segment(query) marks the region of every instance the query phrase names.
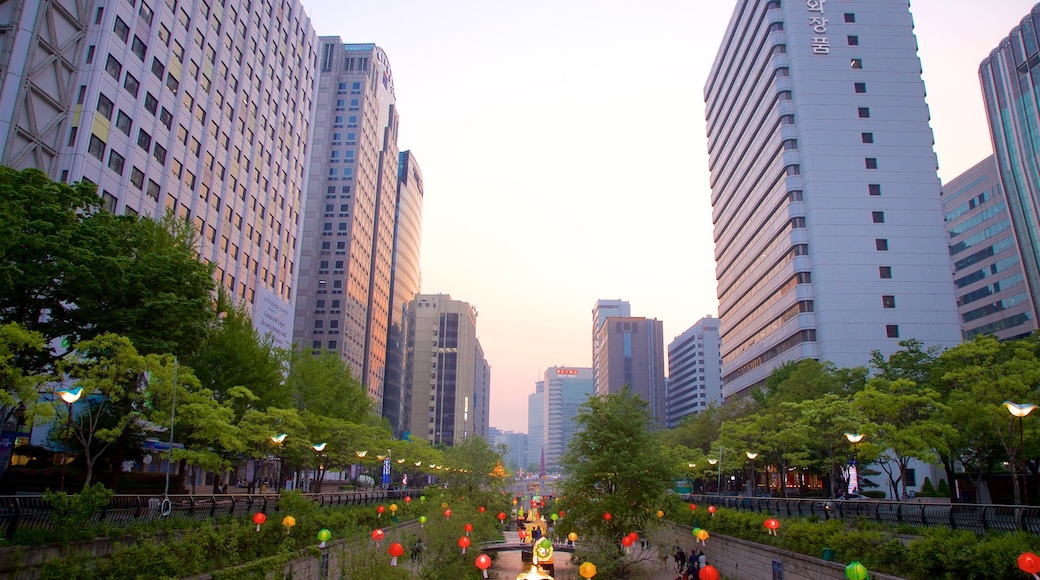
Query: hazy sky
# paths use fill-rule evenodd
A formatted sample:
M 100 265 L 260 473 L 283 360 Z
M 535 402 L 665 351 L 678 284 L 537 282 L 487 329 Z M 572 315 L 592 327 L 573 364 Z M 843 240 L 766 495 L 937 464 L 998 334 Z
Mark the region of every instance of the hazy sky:
M 422 255 L 423 293 L 447 293 L 478 308 L 477 332 L 492 368 L 491 425 L 504 430 L 527 432 L 527 398 L 547 366 L 591 366 L 591 309 L 598 298 L 629 300 L 633 315 L 662 319 L 667 343 L 705 315 L 718 313 L 702 89 L 736 1 L 674 0 L 302 0 L 320 36 L 340 36 L 344 42 L 372 42 L 386 50 L 393 71 L 400 122 L 399 148 L 413 151 L 423 171 L 425 196 Z M 1035 0 L 913 0 L 912 4 L 942 180 L 949 180 L 992 153 L 977 76 L 978 64 L 1032 8 Z M 834 12 L 855 4 L 846 0 L 829 0 L 826 9 Z

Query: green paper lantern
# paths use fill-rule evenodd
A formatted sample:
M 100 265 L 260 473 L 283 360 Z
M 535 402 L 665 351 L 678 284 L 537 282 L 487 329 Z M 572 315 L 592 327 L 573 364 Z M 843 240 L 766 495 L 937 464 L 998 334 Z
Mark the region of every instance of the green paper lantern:
M 845 569 L 846 578 L 849 580 L 868 580 L 868 569 L 858 561 L 853 561 Z
M 331 534 L 330 530 L 322 528 L 317 534 L 317 537 L 321 543 L 327 542 L 331 538 Z
M 557 513 L 554 513 L 550 515 L 551 519 L 554 522 L 558 520 L 559 516 Z
M 702 528 L 696 527 L 694 527 L 692 531 L 692 535 L 696 537 L 701 529 Z
M 426 499 L 425 495 L 423 495 L 419 498 L 421 502 L 425 502 L 426 500 Z

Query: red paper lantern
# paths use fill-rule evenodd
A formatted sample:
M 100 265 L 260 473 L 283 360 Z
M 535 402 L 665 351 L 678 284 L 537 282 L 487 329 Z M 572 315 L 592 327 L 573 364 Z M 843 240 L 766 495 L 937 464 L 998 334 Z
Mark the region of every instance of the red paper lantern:
M 392 566 L 397 566 L 397 557 L 403 556 L 404 552 L 404 546 L 396 541 L 389 546 L 388 551 L 392 558 L 391 563 Z
M 445 509 L 444 512 L 443 512 L 446 518 L 450 518 L 452 514 L 453 513 L 451 509 Z
M 634 542 L 633 538 L 629 535 L 624 536 L 621 541 L 622 545 L 626 548 L 630 548 L 634 543 Z
M 610 521 L 612 519 L 612 515 L 608 512 L 603 515 L 603 519 L 606 521 Z
M 780 522 L 775 518 L 768 518 L 764 523 L 764 527 L 768 529 L 773 531 L 777 530 L 780 526 Z
M 459 546 L 462 550 L 462 554 L 465 554 L 466 548 L 470 546 L 471 542 L 469 537 L 464 536 L 459 538 L 458 543 Z
M 708 508 L 708 510 L 712 516 L 712 518 L 717 510 L 717 509 L 714 505 L 710 505 Z
M 382 505 L 379 505 L 376 510 L 377 512 L 377 516 L 381 517 L 381 516 L 385 511 L 386 508 Z
M 487 569 L 491 566 L 492 562 L 490 557 L 485 554 L 481 554 L 476 558 L 475 563 L 476 567 L 481 570 L 484 578 L 488 578 Z
M 466 534 L 468 536 L 471 531 L 472 533 L 473 527 L 470 523 L 466 523 L 463 527 Z
M 252 521 L 257 525 L 256 531 L 258 532 L 260 531 L 260 527 L 266 520 L 266 516 L 263 512 L 258 512 L 253 515 Z
M 692 503 L 689 504 L 689 508 L 691 511 L 695 511 L 697 507 L 696 504 Z
M 518 535 L 522 542 L 523 541 L 524 541 L 527 535 L 527 533 L 525 529 L 521 529 L 518 531 Z
M 383 530 L 377 528 L 371 532 L 371 536 L 374 541 L 379 542 L 384 539 L 385 535 Z
M 720 580 L 720 574 L 718 570 L 714 567 L 710 565 L 707 565 L 701 569 L 698 576 L 699 580 Z
M 563 510 L 560 510 L 558 513 L 560 518 L 563 518 L 565 514 Z
M 1040 573 L 1040 556 L 1030 552 L 1025 552 L 1018 557 L 1017 562 L 1020 569 L 1024 572 L 1032 574 L 1036 574 Z
M 499 512 L 498 516 L 497 514 L 497 518 L 500 522 L 504 522 L 505 517 L 506 519 L 506 514 L 503 512 Z
M 410 504 L 412 500 L 413 499 L 409 496 L 405 496 L 404 500 L 406 504 Z
M 484 506 L 480 506 L 478 509 L 479 513 L 485 513 L 486 509 Z

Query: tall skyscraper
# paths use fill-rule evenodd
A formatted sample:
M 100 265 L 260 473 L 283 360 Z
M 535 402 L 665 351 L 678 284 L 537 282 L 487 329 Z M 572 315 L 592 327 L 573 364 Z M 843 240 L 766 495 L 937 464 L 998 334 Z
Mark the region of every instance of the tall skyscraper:
M 1040 5 L 1038 3 L 980 65 L 979 72 L 999 176 L 1008 205 L 1008 212 L 1019 249 L 1030 301 L 1029 314 L 1034 321 L 1040 306 L 1040 164 L 1036 137 L 1040 132 L 1037 110 L 1040 105 L 1040 77 L 1037 28 L 1040 23 Z M 1009 297 L 991 305 L 991 310 L 1019 311 L 1014 298 Z
M 314 350 L 325 349 L 339 354 L 361 381 L 376 404 L 381 407 L 391 299 L 390 288 L 398 173 L 397 116 L 392 72 L 385 52 L 374 44 L 344 44 L 338 37 L 321 37 L 316 118 L 323 120 L 314 134 L 308 175 L 308 199 L 304 221 L 294 331 L 295 341 Z
M 411 414 L 406 428 L 411 434 L 430 442 L 451 445 L 473 434 L 487 438 L 486 408 L 490 379 L 490 371 L 476 336 L 477 310 L 467 303 L 455 300 L 444 294 L 419 294 L 407 307 L 405 326 L 408 330 L 406 358 L 405 390 L 412 394 Z
M 550 367 L 544 372 L 544 392 L 542 444 L 547 472 L 558 472 L 560 468 L 560 458 L 566 451 L 570 441 L 576 430 L 575 418 L 581 405 L 593 394 L 592 368 L 559 367 Z
M 901 340 L 915 338 L 927 345 L 951 346 L 959 342 L 960 332 L 929 120 L 911 16 L 906 0 L 859 0 L 852 2 L 738 0 L 705 87 L 706 112 L 720 308 L 724 397 L 740 395 L 759 384 L 782 362 L 812 358 L 850 367 L 866 363 L 872 350 L 893 353 Z
M 134 0 L 103 5 L 65 0 L 37 4 L 18 0 L 0 5 L 0 24 L 7 33 L 0 35 L 0 162 L 18 168 L 37 167 L 59 182 L 88 180 L 96 184 L 107 209 L 114 213 L 158 217 L 169 211 L 194 223 L 200 235 L 200 258 L 216 266 L 216 280 L 235 298 L 252 307 L 255 326 L 283 345 L 290 344 L 296 256 L 314 103 L 317 37 L 299 1 L 153 2 Z
M 666 403 L 667 427 L 672 429 L 687 415 L 705 410 L 710 403 L 715 402 L 721 403 L 721 367 L 719 333 L 719 319 L 709 316 L 701 319 L 675 339 L 668 345 L 668 360 L 669 376 Z
M 497 445 L 502 444 L 506 446 L 507 450 L 503 458 L 506 466 L 509 470 L 515 472 L 526 469 L 527 463 L 527 434 L 510 431 L 503 431 L 492 427 L 488 430 L 492 445 Z
M 656 424 L 663 428 L 665 424 L 665 397 L 666 391 L 664 346 L 663 339 L 663 324 L 660 320 L 637 317 L 608 317 L 601 323 L 598 338 L 599 352 L 594 391 L 597 396 L 619 392 L 626 386 L 630 387 L 632 393 L 643 398 L 648 404 Z
M 614 300 L 606 299 L 601 299 L 596 302 L 592 313 L 593 379 L 595 385 L 598 381 L 599 356 L 601 356 L 600 333 L 600 329 L 607 317 L 627 317 L 631 316 L 631 311 L 629 302 L 618 299 Z
M 405 311 L 409 302 L 419 293 L 421 284 L 420 257 L 423 196 L 422 174 L 413 154 L 408 150 L 399 155 L 396 212 L 394 225 L 393 252 L 391 274 L 391 297 L 387 343 L 386 366 L 383 394 L 383 413 L 398 436 L 403 435 L 403 424 L 410 413 L 410 397 L 403 389 L 404 356 L 406 330 L 403 325 Z
M 528 437 L 527 460 L 523 468 L 535 472 L 538 468 L 538 462 L 543 453 L 544 441 L 545 380 L 535 382 L 535 392 L 528 396 Z
M 999 180 L 995 158 L 991 155 L 944 186 L 943 199 L 951 256 L 954 262 L 954 281 L 963 328 L 962 337 L 968 341 L 978 334 L 990 334 L 1002 339 L 1023 337 L 1036 329 L 1036 321 L 1009 213 L 1008 204 Z

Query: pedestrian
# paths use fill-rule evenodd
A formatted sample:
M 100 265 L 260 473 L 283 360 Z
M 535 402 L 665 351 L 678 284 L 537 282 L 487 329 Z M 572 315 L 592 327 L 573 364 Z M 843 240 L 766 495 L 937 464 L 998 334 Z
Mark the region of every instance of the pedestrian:
M 681 573 L 686 564 L 686 555 L 682 548 L 677 546 L 676 550 L 675 559 L 677 567 L 677 571 Z
M 702 568 L 706 566 L 706 556 L 703 551 L 704 550 L 700 550 L 698 554 L 697 562 L 699 567 Z

